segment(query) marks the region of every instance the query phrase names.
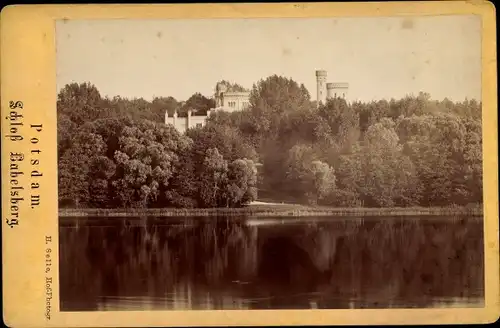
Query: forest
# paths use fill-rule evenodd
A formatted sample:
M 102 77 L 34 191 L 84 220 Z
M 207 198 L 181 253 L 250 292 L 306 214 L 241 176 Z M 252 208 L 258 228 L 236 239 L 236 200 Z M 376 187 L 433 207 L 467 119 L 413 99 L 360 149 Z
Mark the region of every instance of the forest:
M 251 88 L 249 108 L 240 112 L 212 112 L 204 127 L 193 128 L 181 135 L 173 126 L 164 124 L 165 111 L 172 114 L 175 109 L 182 116 L 190 108 L 201 114 L 214 107 L 214 101 L 196 93 L 183 103 L 172 97 L 157 97 L 152 100 L 103 97 L 95 86 L 88 82 L 67 84 L 59 93 L 57 102 L 58 130 L 59 202 L 61 208 L 191 208 L 242 207 L 254 200 L 296 203 L 317 206 L 358 207 L 465 206 L 482 204 L 482 154 L 481 103 L 476 100 L 434 100 L 424 92 L 399 99 L 347 103 L 342 99 L 332 99 L 318 106 L 304 86 L 289 78 L 273 75 L 259 81 Z

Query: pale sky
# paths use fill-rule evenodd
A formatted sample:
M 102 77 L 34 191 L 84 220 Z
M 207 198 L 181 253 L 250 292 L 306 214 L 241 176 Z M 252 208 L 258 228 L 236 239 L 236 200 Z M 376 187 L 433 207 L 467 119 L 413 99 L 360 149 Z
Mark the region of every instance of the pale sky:
M 57 90 L 72 82 L 92 82 L 104 96 L 141 97 L 150 100 L 155 96 L 172 96 L 179 100 L 187 100 L 195 91 L 211 98 L 216 82 L 223 79 L 238 83 L 249 89 L 254 82 L 274 74 L 283 75 L 306 85 L 312 100 L 316 100 L 316 86 L 315 69 L 328 70 L 328 82 L 348 82 L 350 86 L 349 94 L 351 99 L 366 101 L 385 98 L 398 98 L 421 91 L 430 93 L 433 99 L 447 98 L 460 101 L 466 98 L 481 100 L 481 21 L 479 16 L 466 16 L 437 16 L 402 18 L 254 19 L 88 20 L 57 21 L 56 28 L 57 69 Z

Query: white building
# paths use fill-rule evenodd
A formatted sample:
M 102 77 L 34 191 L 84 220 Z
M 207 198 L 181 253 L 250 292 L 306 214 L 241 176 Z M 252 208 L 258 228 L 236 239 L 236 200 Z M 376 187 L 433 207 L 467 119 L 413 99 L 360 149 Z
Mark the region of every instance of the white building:
M 169 116 L 167 111 L 165 117 L 165 124 L 171 124 L 181 133 L 185 133 L 188 129 L 196 127 L 203 127 L 206 123 L 206 119 L 210 116 L 211 110 L 207 110 L 207 115 L 192 115 L 193 113 L 191 109 L 187 111 L 187 116 L 178 116 L 178 112 L 174 112 L 173 116 Z
M 192 115 L 193 111 L 189 110 L 186 116 L 179 117 L 176 111 L 170 118 L 167 112 L 165 114 L 165 123 L 173 125 L 179 132 L 183 133 L 190 128 L 199 127 L 203 127 L 211 113 L 218 110 L 223 110 L 229 112 L 241 111 L 249 107 L 249 102 L 250 92 L 238 90 L 228 89 L 228 84 L 224 82 L 222 83 L 217 83 L 214 96 L 215 102 L 215 108 L 208 110 L 206 115 Z M 327 99 L 338 98 L 342 98 L 349 102 L 348 94 L 349 88 L 349 84 L 344 82 L 327 83 L 327 72 L 323 70 L 316 70 L 317 91 L 317 104 L 326 103 Z
M 165 114 L 165 124 L 171 124 L 181 133 L 185 133 L 188 129 L 196 127 L 203 127 L 206 123 L 206 121 L 212 112 L 219 110 L 230 112 L 240 111 L 249 107 L 249 101 L 250 91 L 238 91 L 228 90 L 226 84 L 222 83 L 218 83 L 215 91 L 214 98 L 216 103 L 215 108 L 208 110 L 206 115 L 193 115 L 193 110 L 188 110 L 187 116 L 179 116 L 176 111 L 173 116 L 169 116 L 167 111 Z
M 224 110 L 229 112 L 240 111 L 249 107 L 249 100 L 250 92 L 246 91 L 237 91 L 227 90 L 227 86 L 221 83 L 217 83 L 215 94 L 214 96 L 216 104 L 216 109 Z

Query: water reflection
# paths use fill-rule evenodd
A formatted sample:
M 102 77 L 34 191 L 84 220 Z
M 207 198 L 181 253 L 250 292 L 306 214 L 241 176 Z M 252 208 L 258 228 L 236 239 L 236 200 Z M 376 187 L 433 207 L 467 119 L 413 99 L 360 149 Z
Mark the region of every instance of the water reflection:
M 204 218 L 180 219 L 153 218 L 141 219 L 99 218 L 61 219 L 60 234 L 60 253 L 61 311 L 112 310 L 223 309 L 385 308 L 398 307 L 483 306 L 484 290 L 483 267 L 483 241 L 482 220 L 475 218 L 433 218 L 387 218 L 341 219 L 321 218 L 290 221 L 286 219 L 244 220 Z

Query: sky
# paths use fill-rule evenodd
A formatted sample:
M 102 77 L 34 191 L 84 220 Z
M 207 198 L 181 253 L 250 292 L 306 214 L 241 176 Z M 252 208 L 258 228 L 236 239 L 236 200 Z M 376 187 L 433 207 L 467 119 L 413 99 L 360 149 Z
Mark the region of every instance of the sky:
M 353 18 L 221 19 L 111 20 L 79 20 L 57 21 L 56 26 L 57 90 L 72 82 L 89 82 L 95 85 L 103 96 L 152 99 L 156 97 L 172 96 L 179 100 L 186 100 L 196 92 L 212 97 L 216 82 L 224 79 L 251 88 L 253 84 L 274 74 L 285 76 L 305 85 L 310 92 L 312 100 L 316 100 L 316 82 L 315 71 L 320 69 L 328 71 L 328 82 L 349 82 L 349 96 L 352 100 L 369 101 L 379 99 L 399 98 L 422 91 L 430 94 L 432 99 L 449 99 L 462 102 L 465 98 L 481 100 L 481 21 L 479 16 L 442 16 Z

